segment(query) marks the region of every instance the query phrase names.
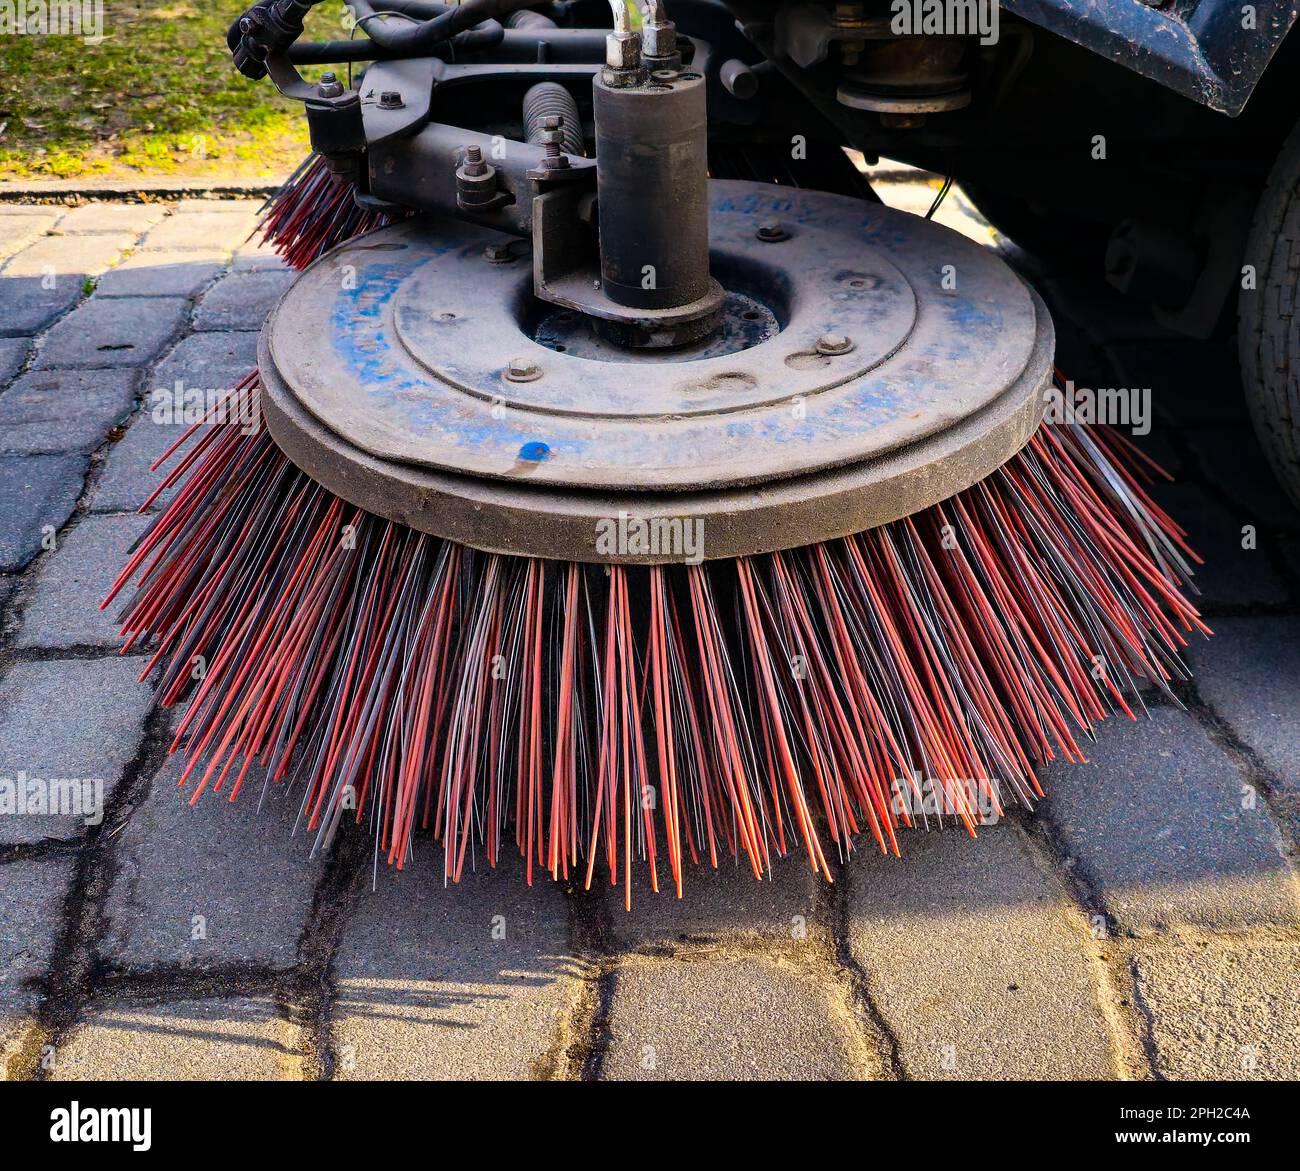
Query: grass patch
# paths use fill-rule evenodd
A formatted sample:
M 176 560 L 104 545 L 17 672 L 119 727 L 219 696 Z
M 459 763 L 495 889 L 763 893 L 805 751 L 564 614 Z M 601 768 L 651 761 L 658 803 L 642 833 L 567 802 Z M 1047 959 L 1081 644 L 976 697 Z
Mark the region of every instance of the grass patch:
M 15 179 L 107 176 L 220 174 L 241 177 L 278 177 L 298 163 L 309 147 L 301 106 L 280 97 L 268 79 L 252 82 L 236 72 L 225 44 L 226 28 L 248 1 L 150 4 L 126 0 L 104 0 L 103 41 L 90 44 L 75 36 L 27 35 L 0 36 L 0 178 Z M 343 3 L 328 0 L 311 12 L 305 39 L 346 39 Z

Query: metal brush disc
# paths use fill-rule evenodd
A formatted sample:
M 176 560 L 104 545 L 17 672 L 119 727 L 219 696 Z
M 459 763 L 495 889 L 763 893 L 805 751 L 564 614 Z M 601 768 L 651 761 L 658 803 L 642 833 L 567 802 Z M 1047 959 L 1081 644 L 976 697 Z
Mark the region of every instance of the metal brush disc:
M 352 240 L 320 259 L 285 293 L 263 330 L 259 350 L 264 412 L 273 437 L 295 463 L 338 495 L 381 516 L 488 551 L 586 561 L 652 562 L 679 559 L 670 554 L 598 548 L 600 524 L 613 518 L 702 520 L 705 557 L 730 557 L 813 543 L 873 527 L 937 503 L 988 475 L 1028 442 L 1040 420 L 1053 357 L 1053 329 L 1044 304 L 994 253 L 931 221 L 847 197 L 746 182 L 712 182 L 710 240 L 713 274 L 728 293 L 720 332 L 686 350 L 618 350 L 565 310 L 533 298 L 528 244 L 470 224 L 416 219 Z M 764 240 L 757 229 L 775 219 L 785 238 Z

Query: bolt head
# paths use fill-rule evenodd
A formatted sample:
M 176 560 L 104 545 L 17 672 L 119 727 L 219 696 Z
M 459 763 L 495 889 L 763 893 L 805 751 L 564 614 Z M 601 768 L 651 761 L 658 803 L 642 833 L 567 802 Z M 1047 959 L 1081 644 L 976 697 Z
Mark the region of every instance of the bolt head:
M 513 382 L 527 382 L 535 380 L 541 377 L 541 369 L 536 363 L 526 358 L 515 358 L 510 360 L 504 374 L 506 379 Z
M 819 354 L 831 356 L 846 354 L 855 348 L 853 341 L 845 335 L 836 333 L 828 333 L 821 336 L 816 343 L 816 348 Z
M 762 242 L 780 242 L 789 238 L 789 233 L 779 221 L 766 221 L 760 225 L 755 236 Z
M 483 254 L 484 258 L 491 263 L 506 263 L 512 261 L 514 258 L 509 244 L 491 244 L 485 247 Z
M 386 109 L 396 109 L 405 106 L 400 91 L 383 91 L 380 96 L 380 107 Z
M 559 131 L 563 124 L 563 116 L 553 115 L 542 118 L 541 129 L 545 131 Z

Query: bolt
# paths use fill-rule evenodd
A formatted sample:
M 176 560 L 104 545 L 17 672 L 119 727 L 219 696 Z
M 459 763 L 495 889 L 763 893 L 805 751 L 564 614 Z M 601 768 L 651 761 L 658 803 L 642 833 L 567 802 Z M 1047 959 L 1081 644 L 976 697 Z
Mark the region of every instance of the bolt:
M 332 98 L 341 96 L 345 90 L 334 72 L 326 72 L 321 75 L 317 89 L 318 95 L 323 98 Z
M 380 107 L 384 109 L 398 109 L 404 107 L 404 102 L 400 91 L 383 91 L 380 95 Z
M 568 157 L 562 152 L 563 136 L 563 116 L 546 116 L 542 122 L 542 132 L 540 138 L 544 151 L 542 166 L 547 169 L 560 169 L 569 167 Z
M 490 244 L 484 248 L 483 256 L 489 262 L 498 264 L 513 261 L 513 256 L 509 244 Z
M 481 147 L 474 145 L 470 145 L 465 148 L 463 170 L 466 175 L 472 177 L 478 177 L 483 175 L 488 171 L 483 159 Z
M 510 360 L 504 374 L 505 379 L 514 382 L 530 382 L 541 377 L 542 371 L 534 362 L 525 358 L 515 358 Z
M 823 335 L 817 340 L 816 349 L 821 354 L 831 356 L 846 354 L 855 348 L 852 340 L 843 334 L 833 333 L 828 333 Z
M 766 221 L 760 225 L 756 233 L 756 238 L 763 242 L 780 242 L 789 238 L 789 233 L 779 221 Z

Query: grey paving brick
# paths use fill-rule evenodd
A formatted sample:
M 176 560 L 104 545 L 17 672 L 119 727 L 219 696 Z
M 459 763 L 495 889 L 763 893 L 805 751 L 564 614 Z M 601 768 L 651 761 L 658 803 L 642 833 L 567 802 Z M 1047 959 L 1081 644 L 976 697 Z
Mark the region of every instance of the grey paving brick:
M 138 235 L 161 220 L 168 210 L 163 206 L 158 204 L 91 202 L 68 211 L 57 226 L 60 234 L 93 234 L 110 232 L 128 232 Z
M 1223 619 L 1215 623 L 1216 637 L 1195 649 L 1192 660 L 1201 696 L 1278 779 L 1300 826 L 1300 669 L 1300 620 L 1295 617 Z
M 1133 967 L 1141 1006 L 1148 1017 L 1157 1073 L 1170 1080 L 1295 1080 L 1300 1077 L 1300 954 L 1291 941 L 1228 945 L 1186 942 L 1168 950 L 1137 954 Z
M 309 859 L 312 835 L 292 832 L 302 795 L 272 784 L 259 811 L 264 774 L 254 765 L 236 801 L 226 799 L 236 768 L 220 793 L 206 791 L 195 806 L 188 804 L 201 770 L 185 789 L 177 787 L 184 765 L 180 753 L 169 757 L 153 779 L 149 795 L 135 808 L 115 850 L 119 867 L 107 900 L 103 954 L 115 964 L 138 970 L 176 965 L 198 968 L 249 966 L 287 970 L 296 962 L 298 941 L 307 920 L 322 867 Z
M 875 1003 L 894 1034 L 907 1076 L 917 1079 L 1096 1079 L 1116 1076 L 1111 1041 L 1090 973 L 1088 949 L 1097 947 L 1070 917 L 1069 904 L 1055 884 L 1042 873 L 1017 826 L 1006 823 L 984 828 L 974 841 L 961 829 L 903 833 L 901 859 L 875 854 L 854 859 L 847 874 L 849 907 L 847 927 L 850 950 L 867 977 Z
M 377 891 L 365 890 L 354 906 L 335 965 L 338 992 L 333 1011 L 335 1076 L 348 1079 L 391 1078 L 447 1079 L 522 1078 L 537 1074 L 579 992 L 578 965 L 569 953 L 567 908 L 564 893 L 546 877 L 526 887 L 515 858 L 500 870 L 466 874 L 458 886 L 443 888 L 441 852 L 422 841 L 414 862 L 399 876 L 380 862 Z
M 231 997 L 208 1000 L 188 1000 L 154 1005 L 115 1003 L 97 1010 L 72 1030 L 55 1054 L 51 1080 L 206 1080 L 239 1081 L 297 1079 L 303 1077 L 303 1042 L 299 1030 L 283 1019 L 269 997 Z
M 0 338 L 0 388 L 17 374 L 26 359 L 30 346 L 28 339 L 20 338 Z
M 1185 437 L 1210 483 L 1230 500 L 1237 502 L 1244 514 L 1242 519 L 1263 527 L 1293 531 L 1300 530 L 1300 513 L 1280 490 L 1252 428 L 1243 425 L 1186 429 Z
M 222 391 L 236 384 L 256 366 L 256 332 L 206 332 L 187 336 L 157 364 L 145 384 L 146 404 L 122 438 L 109 450 L 102 474 L 92 494 L 90 507 L 96 511 L 136 510 L 161 481 L 166 469 L 152 472 L 150 467 L 184 431 L 184 425 L 166 421 L 174 416 L 159 408 L 175 402 L 178 383 L 181 392 Z M 174 488 L 161 496 L 156 506 L 163 506 L 176 493 Z
M 653 894 L 643 873 L 634 880 L 631 912 L 625 910 L 623 887 L 612 888 L 606 878 L 601 883 L 612 929 L 620 946 L 653 949 L 687 943 L 746 940 L 764 941 L 777 948 L 799 947 L 813 928 L 818 887 L 823 880 L 811 871 L 801 850 L 783 859 L 774 857 L 772 875 L 759 882 L 746 860 L 738 866 L 728 857 L 721 857 L 717 872 L 705 865 L 687 866 L 683 881 L 683 899 L 677 899 L 664 854 L 660 858 L 660 894 Z
M 128 370 L 35 370 L 19 378 L 9 389 L 0 394 L 0 451 L 19 454 L 37 454 L 72 451 L 91 452 L 103 442 L 111 429 L 126 420 L 135 406 L 137 374 Z
M 48 236 L 39 239 L 10 260 L 3 270 L 3 278 L 55 278 L 59 284 L 69 283 L 79 288 L 86 276 L 97 276 L 113 264 L 125 250 L 132 246 L 135 237 L 129 233 L 111 233 L 92 237 Z M 6 327 L 12 329 L 6 320 Z
M 73 307 L 84 295 L 83 284 L 87 278 L 73 274 L 53 275 L 47 278 L 6 275 L 0 275 L 0 334 L 7 336 L 29 336 L 38 333 L 62 314 Z
M 42 563 L 16 642 L 21 647 L 65 648 L 77 646 L 119 646 L 117 615 L 129 594 L 121 595 L 109 610 L 98 609 L 112 584 L 127 561 L 129 548 L 148 526 L 151 518 L 139 516 L 88 516 L 60 541 L 60 547 Z
M 63 926 L 63 905 L 73 873 L 74 859 L 65 856 L 19 860 L 0 866 L 0 1079 L 10 1075 L 10 1065 L 18 1055 L 38 1005 L 39 994 L 32 983 L 46 973 Z
M 1288 594 L 1286 586 L 1271 566 L 1268 546 L 1274 538 L 1271 532 L 1252 524 L 1254 548 L 1244 548 L 1246 520 L 1236 516 L 1196 483 L 1160 483 L 1153 490 L 1154 499 L 1188 532 L 1187 541 L 1203 559 L 1203 565 L 1193 565 L 1199 595 L 1191 600 L 1201 608 L 1277 604 L 1286 601 Z M 1193 645 L 1201 643 L 1198 635 Z
M 256 367 L 258 335 L 256 331 L 236 331 L 232 332 L 206 332 L 191 334 L 180 341 L 155 367 L 148 383 L 150 389 L 163 388 L 174 390 L 178 381 L 182 387 L 221 391 L 234 386 Z
M 1106 347 L 1106 354 L 1113 363 L 1120 387 L 1150 388 L 1153 406 L 1162 420 L 1181 426 L 1216 425 L 1241 421 L 1245 417 L 1234 342 L 1200 342 L 1182 338 L 1172 341 L 1119 342 Z
M 0 572 L 9 572 L 24 567 L 40 549 L 44 530 L 48 526 L 56 530 L 63 525 L 71 514 L 82 488 L 88 461 L 84 455 L 69 454 L 65 455 L 0 456 Z
M 601 1067 L 601 1077 L 612 1080 L 792 1080 L 842 1080 L 880 1077 L 878 1064 L 858 1032 L 850 1011 L 829 985 L 803 971 L 763 958 L 664 960 L 628 959 L 617 968 L 608 1017 L 609 1044 Z
M 90 499 L 91 511 L 133 511 L 139 508 L 162 481 L 171 465 L 156 472 L 150 470 L 152 463 L 164 454 L 185 431 L 184 425 L 155 422 L 150 407 L 146 406 L 132 421 L 124 436 L 109 448 L 103 470 Z M 161 495 L 155 503 L 155 510 L 164 506 L 174 496 L 176 488 Z
M 209 284 L 226 264 L 226 253 L 213 249 L 205 251 L 153 250 L 136 252 L 101 278 L 96 288 L 97 296 L 172 296 L 193 297 Z
M 231 204 L 232 210 L 200 211 L 170 215 L 146 234 L 142 246 L 152 249 L 193 249 L 206 250 L 214 247 L 230 251 L 247 238 L 255 226 L 256 216 L 253 211 L 241 209 L 239 204 Z
M 53 209 L 37 214 L 14 214 L 7 206 L 0 210 L 0 264 L 31 244 L 49 231 L 59 219 L 59 213 Z
M 1297 923 L 1296 883 L 1282 855 L 1281 837 L 1262 801 L 1244 809 L 1243 780 L 1230 761 L 1190 714 L 1170 708 L 1155 708 L 1149 720 L 1109 719 L 1100 729 L 1087 766 L 1056 765 L 1040 774 L 1049 798 L 1044 808 L 1056 825 L 1073 862 L 1096 889 L 1121 929 L 1140 934 L 1182 927 L 1224 930 Z
M 206 198 L 188 198 L 178 201 L 173 209 L 176 214 L 235 214 L 239 213 L 255 215 L 264 201 L 259 198 L 224 198 L 208 197 Z
M 106 804 L 139 748 L 150 700 L 149 687 L 137 682 L 140 660 L 112 657 L 93 660 L 49 660 L 13 663 L 0 683 L 0 777 L 54 780 L 95 781 Z M 80 837 L 101 810 L 53 814 L 15 813 L 0 818 L 0 843 L 37 842 L 46 839 L 68 840 Z
M 194 323 L 197 330 L 254 330 L 260 328 L 266 316 L 293 279 L 294 274 L 287 271 L 246 271 L 231 273 L 221 279 L 205 294 L 196 311 Z
M 235 271 L 290 271 L 288 263 L 274 249 L 271 245 L 263 241 L 259 235 L 255 235 L 235 249 L 231 265 Z
M 43 368 L 108 367 L 136 367 L 146 364 L 158 355 L 179 330 L 188 316 L 190 305 L 188 299 L 175 297 L 102 298 L 94 297 L 57 323 L 46 336 L 37 364 Z

